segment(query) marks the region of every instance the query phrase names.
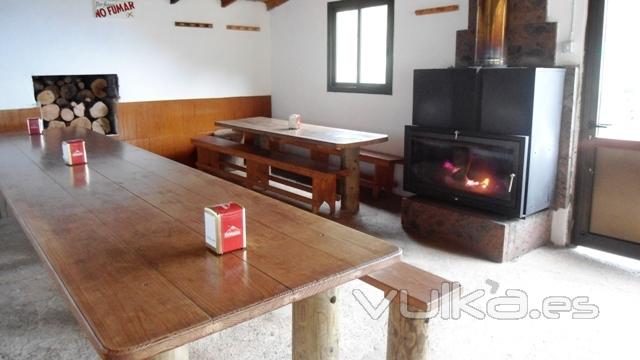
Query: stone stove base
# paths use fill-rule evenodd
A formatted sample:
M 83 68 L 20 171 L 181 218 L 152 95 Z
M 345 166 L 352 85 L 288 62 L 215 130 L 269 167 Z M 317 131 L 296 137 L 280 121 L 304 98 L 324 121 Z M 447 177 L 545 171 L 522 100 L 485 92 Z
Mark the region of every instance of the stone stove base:
M 464 208 L 459 208 L 433 200 L 417 197 L 403 198 L 402 205 L 402 225 L 409 233 L 427 241 L 431 239 L 453 243 L 479 256 L 495 262 L 508 262 L 537 248 L 546 243 L 550 240 L 551 225 L 551 214 L 548 210 L 529 216 L 525 219 L 508 219 Z

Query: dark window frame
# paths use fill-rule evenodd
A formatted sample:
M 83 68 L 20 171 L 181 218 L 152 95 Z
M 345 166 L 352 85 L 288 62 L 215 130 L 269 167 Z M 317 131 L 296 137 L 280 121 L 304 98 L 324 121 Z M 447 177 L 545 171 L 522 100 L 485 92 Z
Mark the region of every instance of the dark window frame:
M 328 59 L 327 92 L 339 92 L 392 95 L 393 81 L 393 47 L 394 25 L 394 0 L 343 0 L 328 3 Z M 364 8 L 381 5 L 388 5 L 387 29 L 386 80 L 386 84 L 367 84 L 359 82 L 360 76 L 360 10 Z M 336 13 L 350 10 L 359 10 L 358 23 L 358 41 L 357 74 L 358 82 L 354 83 L 337 83 L 335 77 L 336 71 Z

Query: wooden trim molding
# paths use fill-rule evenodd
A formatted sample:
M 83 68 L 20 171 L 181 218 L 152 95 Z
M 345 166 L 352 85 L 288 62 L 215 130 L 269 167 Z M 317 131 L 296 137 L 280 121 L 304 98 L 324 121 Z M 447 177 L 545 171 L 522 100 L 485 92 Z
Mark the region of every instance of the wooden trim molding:
M 181 21 L 177 21 L 174 23 L 176 27 L 182 27 L 201 28 L 213 28 L 213 24 L 211 23 L 188 22 Z
M 415 12 L 415 16 L 428 15 L 449 12 L 459 11 L 459 5 L 455 4 L 457 5 L 452 5 L 436 7 L 420 9 L 416 10 Z
M 183 163 L 190 165 L 195 164 L 195 149 L 190 141 L 192 137 L 213 132 L 216 126 L 216 121 L 262 116 L 271 117 L 271 96 L 249 96 L 242 97 L 176 100 L 119 103 L 117 111 L 117 134 L 115 138 Z M 23 109 L 0 110 L 0 132 L 26 131 L 26 117 L 39 116 L 38 108 Z
M 38 108 L 34 107 L 32 108 L 14 109 L 4 110 L 0 110 L 0 133 L 20 131 L 26 131 L 26 118 L 31 117 L 39 117 L 40 115 Z
M 259 32 L 261 28 L 257 26 L 241 25 L 237 25 L 229 24 L 231 25 L 226 25 L 226 29 L 228 30 L 245 31 L 252 31 Z

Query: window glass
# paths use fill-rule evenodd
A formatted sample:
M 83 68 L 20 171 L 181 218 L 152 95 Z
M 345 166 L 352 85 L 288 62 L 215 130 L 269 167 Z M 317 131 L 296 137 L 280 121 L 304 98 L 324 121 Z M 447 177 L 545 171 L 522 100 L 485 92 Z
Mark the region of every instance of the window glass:
M 361 9 L 361 32 L 360 49 L 361 47 L 360 80 L 361 83 L 376 84 L 384 84 L 386 80 L 387 30 L 387 17 L 388 5 L 372 7 Z
M 358 39 L 358 10 L 351 10 L 349 11 L 341 11 L 336 14 L 336 82 L 345 83 L 357 83 Z
M 635 23 L 640 7 L 640 1 L 616 1 L 606 1 L 605 17 L 600 85 L 600 100 L 597 136 L 603 138 L 640 141 L 640 67 L 629 65 L 630 59 L 637 59 L 640 55 L 640 47 L 631 45 L 632 29 L 629 24 Z

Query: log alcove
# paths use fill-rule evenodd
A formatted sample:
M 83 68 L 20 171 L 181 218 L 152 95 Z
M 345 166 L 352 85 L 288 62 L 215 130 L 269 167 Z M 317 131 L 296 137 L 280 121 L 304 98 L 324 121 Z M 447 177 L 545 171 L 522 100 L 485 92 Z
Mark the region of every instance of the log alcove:
M 103 74 L 101 75 L 40 75 L 32 77 L 34 89 L 34 97 L 39 105 L 45 128 L 51 127 L 78 126 L 87 128 L 102 134 L 113 135 L 117 134 L 117 106 L 119 95 L 118 77 L 114 74 Z

